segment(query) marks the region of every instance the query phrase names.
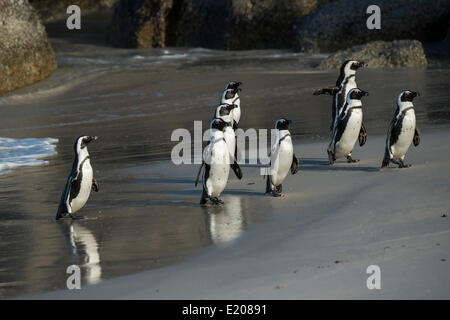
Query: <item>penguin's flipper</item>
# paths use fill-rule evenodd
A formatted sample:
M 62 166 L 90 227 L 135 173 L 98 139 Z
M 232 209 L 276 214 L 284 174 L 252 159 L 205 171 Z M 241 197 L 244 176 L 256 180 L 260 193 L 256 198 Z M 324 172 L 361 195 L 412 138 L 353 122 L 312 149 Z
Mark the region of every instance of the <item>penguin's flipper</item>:
M 339 88 L 337 87 L 324 87 L 326 88 L 321 88 L 314 91 L 313 94 L 314 95 L 318 95 L 327 94 L 332 95 L 336 94 L 339 90 Z
M 383 168 L 388 167 L 390 160 L 390 155 L 388 149 L 388 147 L 386 146 L 384 158 L 383 159 L 381 168 Z
M 71 172 L 66 182 L 66 184 L 61 194 L 61 196 L 59 204 L 57 213 L 55 219 L 57 220 L 66 216 L 68 212 L 67 203 L 68 198 L 69 198 L 72 191 L 72 187 L 74 180 L 76 180 L 78 176 L 77 163 L 75 160 Z
M 367 139 L 367 132 L 363 123 L 361 123 L 361 127 L 359 135 L 359 143 L 361 147 L 366 143 Z
M 99 190 L 99 184 L 95 178 L 93 178 L 92 181 L 92 190 L 96 192 L 100 191 Z
M 268 194 L 272 192 L 271 181 L 270 182 L 270 177 L 271 176 L 267 175 L 266 188 L 265 194 Z
M 236 163 L 236 159 L 232 165 L 231 163 L 231 167 L 235 174 L 238 179 L 241 180 L 243 176 L 241 168 L 237 162 Z
M 420 132 L 418 128 L 416 126 L 414 135 L 413 140 L 413 142 L 414 146 L 418 146 L 420 143 L 421 138 L 420 136 Z
M 195 188 L 198 184 L 198 183 L 201 171 L 202 171 L 202 168 L 204 164 L 204 160 L 199 168 L 196 178 L 195 183 Z
M 300 165 L 298 157 L 293 152 L 293 157 L 291 166 L 290 170 L 293 175 L 297 173 L 299 169 L 299 163 Z

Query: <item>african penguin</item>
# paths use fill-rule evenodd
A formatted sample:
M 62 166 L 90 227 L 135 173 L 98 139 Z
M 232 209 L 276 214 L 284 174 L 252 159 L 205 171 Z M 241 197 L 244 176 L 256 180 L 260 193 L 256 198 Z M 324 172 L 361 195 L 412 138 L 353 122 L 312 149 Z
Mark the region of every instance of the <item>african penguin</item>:
M 233 110 L 238 106 L 234 104 L 230 105 L 231 104 L 220 104 L 216 109 L 215 117 L 223 120 L 229 124 L 229 126 L 225 127 L 224 134 L 225 141 L 227 145 L 230 155 L 230 164 L 232 169 L 238 178 L 238 179 L 242 179 L 242 171 L 237 161 L 236 151 L 237 146 L 235 133 L 232 127 L 233 120 L 232 115 Z
M 75 213 L 83 207 L 88 200 L 91 190 L 91 189 L 98 193 L 99 185 L 93 176 L 93 170 L 91 166 L 87 146 L 92 140 L 97 140 L 97 136 L 81 136 L 76 139 L 74 146 L 75 157 L 72 168 L 64 189 L 63 189 L 58 209 L 56 216 L 56 220 L 66 217 L 68 215 L 73 219 L 75 219 Z
M 219 197 L 226 186 L 229 174 L 230 160 L 229 150 L 225 141 L 224 132 L 225 128 L 229 126 L 229 124 L 220 118 L 214 118 L 211 123 L 211 138 L 209 143 L 205 149 L 203 155 L 203 192 L 201 197 L 200 204 L 206 204 L 208 199 L 214 204 L 222 204 L 223 202 Z
M 299 165 L 299 161 L 293 150 L 293 146 L 291 136 L 288 128 L 291 121 L 283 118 L 277 120 L 275 124 L 276 132 L 276 137 L 270 153 L 270 171 L 267 176 L 266 189 L 266 194 L 271 194 L 275 197 L 281 196 L 282 188 L 282 183 L 290 170 L 292 174 L 298 173 Z
M 315 91 L 313 95 L 328 94 L 333 96 L 332 111 L 332 121 L 330 127 L 330 131 L 333 132 L 334 127 L 337 123 L 339 116 L 346 101 L 346 98 L 349 91 L 354 88 L 357 88 L 356 79 L 356 72 L 359 68 L 367 66 L 367 64 L 361 61 L 355 60 L 345 60 L 341 66 L 339 76 L 336 82 L 336 86 L 334 87 L 322 88 Z M 359 139 L 360 146 L 364 145 L 366 141 L 367 135 L 366 129 L 362 123 L 360 132 Z
M 327 150 L 329 159 L 329 164 L 332 165 L 337 158 L 346 157 L 349 163 L 359 161 L 352 159 L 351 154 L 359 134 L 361 127 L 363 115 L 362 108 L 361 98 L 368 95 L 368 93 L 358 88 L 354 88 L 349 91 L 342 111 L 339 115 L 333 130 L 333 136 Z
M 238 94 L 238 92 L 242 90 L 240 87 L 241 84 L 242 86 L 242 82 L 230 81 L 226 86 L 225 90 L 223 92 L 221 97 L 220 104 L 235 104 L 237 107 L 233 109 L 232 113 L 233 121 L 232 126 L 234 130 L 236 130 L 241 116 L 240 102 L 240 98 Z
M 399 165 L 399 168 L 409 167 L 412 165 L 405 165 L 403 161 L 407 151 L 413 141 L 414 146 L 418 146 L 420 142 L 420 133 L 416 126 L 416 120 L 414 108 L 412 101 L 416 97 L 421 95 L 417 92 L 414 92 L 409 90 L 405 90 L 398 95 L 397 102 L 397 108 L 388 130 L 386 143 L 385 153 L 381 168 L 388 167 L 390 161 Z

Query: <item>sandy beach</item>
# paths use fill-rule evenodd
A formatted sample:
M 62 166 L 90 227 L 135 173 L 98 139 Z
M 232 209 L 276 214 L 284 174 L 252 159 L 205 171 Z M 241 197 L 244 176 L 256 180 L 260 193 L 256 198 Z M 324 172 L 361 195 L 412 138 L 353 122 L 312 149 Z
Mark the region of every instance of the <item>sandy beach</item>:
M 391 168 L 379 171 L 384 142 L 384 136 L 370 136 L 366 146 L 355 148 L 354 157 L 362 160 L 350 165 L 339 160 L 333 167 L 328 166 L 324 153 L 326 142 L 296 144 L 295 151 L 301 158 L 301 171 L 295 176 L 288 176 L 284 184 L 285 196 L 278 198 L 263 196 L 264 184 L 257 168 L 245 168 L 243 181 L 231 179 L 223 197 L 225 204 L 222 208 L 204 208 L 208 217 L 203 226 L 206 237 L 219 243 L 182 262 L 170 266 L 109 280 L 77 290 L 66 290 L 26 297 L 36 299 L 449 299 L 450 288 L 446 283 L 450 275 L 448 264 L 450 247 L 449 192 L 450 165 L 447 160 L 450 155 L 450 128 L 424 130 L 421 146 L 411 147 L 406 160 L 414 166 L 407 169 Z M 366 268 L 371 265 L 379 265 L 381 272 L 381 290 L 369 290 L 366 285 Z M 195 203 L 201 191 L 189 183 L 182 191 L 183 201 Z M 181 166 L 169 169 L 172 173 L 189 181 L 195 172 L 194 166 Z M 249 225 L 249 221 L 263 212 L 263 221 Z M 247 230 L 240 235 L 242 228 Z
M 59 67 L 46 79 L 0 96 L 0 138 L 9 139 L 6 155 L 26 137 L 55 142 L 51 150 L 38 146 L 32 156 L 45 152 L 43 159 L 33 159 L 26 167 L 15 161 L 10 170 L 0 167 L 0 298 L 51 299 L 434 299 L 450 299 L 449 247 L 450 243 L 449 207 L 450 71 L 447 63 L 426 68 L 364 69 L 357 71 L 358 86 L 371 93 L 363 102 L 364 122 L 370 136 L 364 148 L 356 147 L 352 155 L 361 161 L 352 165 L 339 161 L 330 168 L 326 155 L 329 132 L 331 99 L 327 96 L 313 96 L 314 89 L 334 84 L 338 75 L 336 70 L 319 70 L 315 68 L 327 55 L 298 53 L 285 49 L 231 51 L 176 47 L 141 49 L 114 48 L 104 42 L 104 31 L 73 34 L 64 29 L 65 21 L 46 25 Z M 225 85 L 229 80 L 242 81 L 240 128 L 271 129 L 276 119 L 283 117 L 293 120 L 290 130 L 301 164 L 299 174 L 288 177 L 283 185 L 284 196 L 279 199 L 263 195 L 265 183 L 257 166 L 243 166 L 244 178 L 240 181 L 232 174 L 223 195 L 225 206 L 204 208 L 199 205 L 201 187 L 193 187 L 198 165 L 174 165 L 169 158 L 175 142 L 169 138 L 175 129 L 183 128 L 193 133 L 194 121 L 203 121 L 203 130 L 208 126 Z M 54 221 L 62 189 L 72 166 L 74 139 L 83 134 L 99 136 L 99 140 L 88 146 L 95 175 L 101 191 L 91 195 L 85 207 L 78 212 L 87 219 L 74 221 Z M 407 88 L 422 93 L 414 102 L 418 126 L 422 133 L 422 141 L 418 148 L 411 147 L 406 157 L 412 168 L 379 170 L 384 152 L 385 133 L 394 112 L 396 95 Z M 67 266 L 80 265 L 82 290 L 66 290 Z M 381 290 L 369 290 L 366 284 L 370 264 L 381 268 Z

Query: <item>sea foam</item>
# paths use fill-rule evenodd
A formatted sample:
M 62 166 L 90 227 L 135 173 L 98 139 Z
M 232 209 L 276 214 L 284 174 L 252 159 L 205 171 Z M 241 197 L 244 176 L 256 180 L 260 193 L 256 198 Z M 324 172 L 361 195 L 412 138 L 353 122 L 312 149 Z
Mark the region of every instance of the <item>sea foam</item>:
M 49 162 L 41 159 L 58 154 L 55 149 L 58 139 L 52 138 L 26 138 L 22 139 L 6 138 L 0 137 L 0 175 L 5 173 L 9 170 L 22 166 L 31 166 L 44 165 Z

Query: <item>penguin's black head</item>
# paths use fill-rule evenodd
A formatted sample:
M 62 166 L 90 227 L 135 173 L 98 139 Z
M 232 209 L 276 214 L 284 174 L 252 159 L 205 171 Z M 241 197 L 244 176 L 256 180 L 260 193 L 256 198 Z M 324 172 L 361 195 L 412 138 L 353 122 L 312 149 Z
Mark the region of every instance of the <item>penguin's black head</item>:
M 220 110 L 219 112 L 220 116 L 229 115 L 231 111 L 232 110 L 238 106 L 234 104 L 223 104 L 220 106 Z
M 400 100 L 401 102 L 405 102 L 407 101 L 412 102 L 415 97 L 420 96 L 420 93 L 411 91 L 410 90 L 406 90 L 401 93 Z
M 363 67 L 367 66 L 367 64 L 362 61 L 356 60 L 347 60 L 343 62 L 343 63 L 340 70 L 341 74 L 345 74 L 349 72 L 351 70 L 355 71 L 360 68 Z
M 352 100 L 361 100 L 362 97 L 370 95 L 369 94 L 369 93 L 358 88 L 353 88 L 348 94 L 349 99 Z
M 76 154 L 87 146 L 90 142 L 98 139 L 98 137 L 96 136 L 79 136 L 76 140 L 74 146 L 74 150 Z
M 214 118 L 211 123 L 211 129 L 216 129 L 222 131 L 228 126 L 230 126 L 230 124 L 226 122 L 222 119 L 218 118 Z
M 242 86 L 242 82 L 234 81 L 230 81 L 227 85 L 226 89 L 232 89 L 236 94 L 237 92 L 243 90 L 240 87 L 241 84 Z
M 281 118 L 277 120 L 275 125 L 276 129 L 281 130 L 288 130 L 289 125 L 293 122 L 284 118 Z

